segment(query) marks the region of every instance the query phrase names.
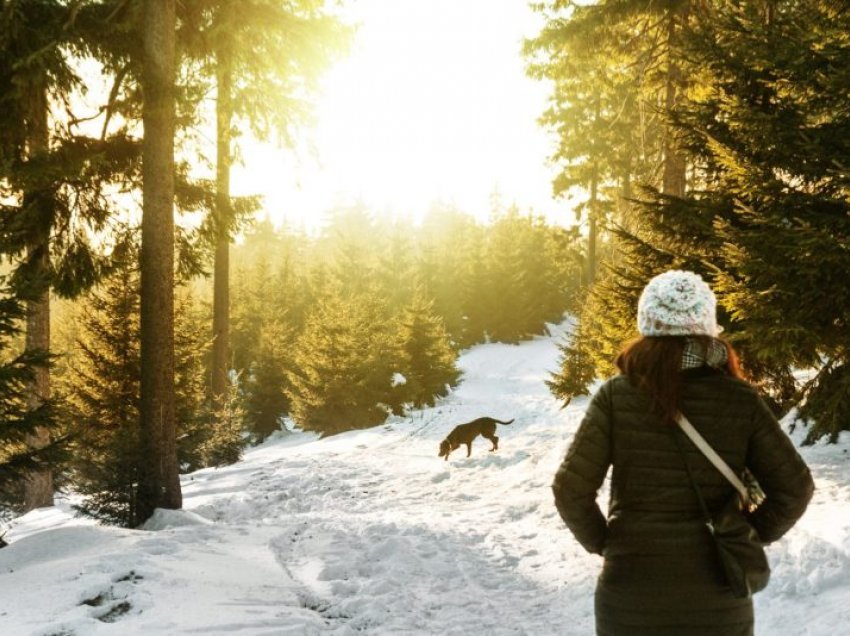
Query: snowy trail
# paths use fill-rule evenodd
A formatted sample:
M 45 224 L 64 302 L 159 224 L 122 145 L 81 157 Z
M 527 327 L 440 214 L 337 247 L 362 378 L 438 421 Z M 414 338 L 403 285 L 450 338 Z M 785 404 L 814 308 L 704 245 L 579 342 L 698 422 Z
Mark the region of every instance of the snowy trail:
M 546 370 L 555 366 L 556 356 L 550 340 L 517 346 L 491 345 L 481 356 L 473 352 L 462 359 L 466 378 L 460 389 L 440 406 L 378 428 L 291 448 L 284 462 L 271 461 L 249 475 L 244 494 L 208 501 L 207 485 L 186 486 L 187 506 L 205 517 L 220 521 L 281 525 L 281 520 L 290 520 L 285 531 L 271 545 L 277 560 L 297 584 L 301 601 L 322 615 L 331 631 L 370 630 L 390 632 L 520 634 L 552 633 L 555 626 L 587 621 L 590 603 L 571 604 L 558 581 L 558 566 L 566 564 L 562 551 L 575 549 L 564 535 L 560 546 L 541 534 L 541 524 L 560 531 L 561 523 L 551 505 L 549 481 L 565 445 L 564 426 L 577 423 L 581 408 L 562 411 L 543 385 Z M 478 439 L 469 460 L 460 449 L 446 463 L 435 456 L 438 443 L 455 424 L 486 414 L 517 421 L 497 432 L 502 438 L 500 452 L 490 454 L 487 441 Z M 584 588 L 590 589 L 593 577 L 587 576 Z M 541 368 L 541 354 L 551 363 Z
M 15 543 L 0 552 L 0 633 L 78 636 L 89 634 L 551 634 L 593 634 L 593 590 L 601 559 L 585 554 L 565 530 L 551 502 L 550 480 L 587 405 L 581 398 L 562 411 L 543 383 L 557 363 L 557 334 L 515 346 L 496 344 L 477 346 L 462 355 L 463 384 L 435 408 L 391 420 L 381 427 L 318 440 L 310 434 L 294 434 L 262 445 L 233 467 L 200 471 L 183 478 L 185 511 L 158 514 L 145 532 L 97 527 L 72 517 L 62 508 L 34 512 L 18 521 L 10 536 Z M 770 588 L 757 598 L 757 634 L 850 634 L 850 590 L 850 470 L 846 436 L 838 446 L 805 449 L 819 485 L 816 499 L 801 525 L 769 552 L 775 575 Z M 470 459 L 461 448 L 446 462 L 437 457 L 438 442 L 457 424 L 484 415 L 516 420 L 509 426 L 499 426 L 500 449 L 490 454 L 486 440 L 476 439 Z M 36 594 L 50 601 L 33 602 Z

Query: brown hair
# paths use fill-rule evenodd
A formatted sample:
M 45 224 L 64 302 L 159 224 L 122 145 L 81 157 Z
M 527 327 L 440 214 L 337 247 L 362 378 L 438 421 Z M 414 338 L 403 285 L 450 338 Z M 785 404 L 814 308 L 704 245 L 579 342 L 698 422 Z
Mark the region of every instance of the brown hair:
M 622 374 L 626 375 L 632 383 L 645 391 L 651 399 L 654 412 L 666 423 L 673 423 L 678 414 L 681 384 L 681 363 L 686 341 L 689 337 L 702 343 L 704 353 L 708 348 L 711 338 L 707 336 L 653 336 L 638 338 L 628 343 L 615 360 L 615 364 Z M 732 377 L 743 379 L 737 354 L 729 342 L 724 339 L 718 339 L 726 347 L 727 361 L 720 369 Z

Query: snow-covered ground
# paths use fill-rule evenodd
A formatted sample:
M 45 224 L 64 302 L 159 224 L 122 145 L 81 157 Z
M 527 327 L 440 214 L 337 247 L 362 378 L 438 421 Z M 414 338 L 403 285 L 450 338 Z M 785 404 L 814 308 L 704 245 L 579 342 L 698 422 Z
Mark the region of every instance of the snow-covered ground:
M 462 355 L 463 384 L 438 406 L 376 428 L 319 440 L 311 434 L 294 434 L 264 443 L 231 468 L 203 470 L 184 477 L 185 511 L 160 511 L 144 531 L 97 526 L 68 514 L 66 505 L 37 511 L 15 521 L 7 548 L 0 550 L 0 631 L 1 635 L 200 634 L 276 635 L 281 634 L 553 634 L 584 635 L 593 634 L 593 587 L 602 560 L 584 553 L 564 528 L 552 504 L 549 484 L 588 402 L 579 398 L 562 411 L 543 383 L 556 364 L 559 329 L 553 335 L 515 346 L 492 344 L 475 347 Z M 839 445 L 802 449 L 816 476 L 818 490 L 809 512 L 787 538 L 768 550 L 774 572 L 771 586 L 756 598 L 758 635 L 850 635 L 850 437 L 845 433 Z M 488 453 L 489 443 L 479 437 L 468 460 L 461 448 L 446 462 L 437 457 L 438 443 L 456 424 L 484 415 L 516 421 L 499 429 L 500 451 Z

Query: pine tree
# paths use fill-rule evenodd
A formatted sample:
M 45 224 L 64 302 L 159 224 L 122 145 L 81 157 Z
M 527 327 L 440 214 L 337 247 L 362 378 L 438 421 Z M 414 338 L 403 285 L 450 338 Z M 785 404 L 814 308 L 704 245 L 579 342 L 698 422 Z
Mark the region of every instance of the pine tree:
M 497 300 L 492 296 L 490 284 L 491 278 L 490 263 L 487 257 L 487 245 L 485 240 L 476 240 L 469 245 L 465 253 L 466 257 L 460 264 L 463 268 L 455 272 L 453 283 L 459 290 L 456 310 L 459 315 L 458 325 L 453 330 L 449 326 L 449 319 L 435 303 L 435 310 L 445 321 L 453 342 L 460 347 L 468 347 L 486 341 L 492 315 L 497 309 Z
M 244 417 L 236 386 L 219 407 L 224 409 L 224 413 L 216 413 L 214 405 L 205 391 L 207 374 L 205 362 L 200 353 L 209 349 L 209 340 L 206 327 L 207 315 L 198 308 L 193 295 L 182 286 L 177 292 L 175 300 L 175 409 L 178 463 L 182 472 L 190 472 L 204 467 L 228 465 L 240 460 L 244 441 L 242 435 Z
M 632 182 L 652 183 L 658 179 L 657 168 L 660 163 L 667 173 L 681 172 L 680 162 L 672 169 L 676 153 L 664 154 L 668 136 L 662 117 L 666 96 L 675 101 L 675 84 L 666 81 L 673 76 L 671 42 L 664 28 L 679 28 L 673 17 L 686 2 L 656 4 L 639 1 L 606 1 L 582 5 L 554 1 L 537 4 L 536 8 L 547 20 L 538 37 L 526 41 L 525 48 L 529 74 L 536 79 L 548 79 L 553 85 L 551 104 L 540 120 L 557 134 L 558 143 L 552 158 L 561 170 L 553 182 L 554 194 L 582 196 L 574 211 L 588 228 L 583 279 L 586 285 L 592 284 L 598 275 L 602 232 L 616 211 L 620 224 L 628 210 L 623 198 L 630 198 Z
M 260 254 L 251 267 L 238 268 L 235 274 L 233 323 L 232 335 L 234 359 L 232 365 L 240 374 L 246 374 L 252 363 L 257 359 L 261 332 L 264 324 L 272 312 L 269 302 L 272 291 L 272 281 L 269 263 L 264 254 Z
M 813 422 L 807 442 L 826 434 L 834 442 L 849 412 L 846 335 L 850 297 L 840 274 L 850 269 L 846 248 L 848 235 L 845 165 L 847 153 L 846 85 L 850 56 L 846 42 L 847 15 L 829 3 L 811 0 L 805 2 L 679 3 L 664 6 L 664 20 L 658 22 L 666 49 L 659 83 L 643 85 L 661 87 L 665 116 L 664 153 L 676 163 L 656 181 L 645 179 L 641 199 L 612 237 L 619 253 L 585 300 L 579 327 L 565 347 L 564 371 L 552 381 L 559 391 L 572 392 L 592 376 L 587 367 L 603 374 L 611 369 L 609 356 L 633 329 L 637 297 L 649 277 L 672 266 L 700 272 L 718 291 L 720 318 L 742 355 L 747 375 L 771 393 L 775 405 L 783 410 L 802 398 L 800 414 Z M 791 371 L 810 366 L 819 371 L 812 381 L 799 387 Z M 680 159 L 684 153 L 692 170 L 683 188 Z M 623 12 L 605 28 L 629 23 Z M 598 12 L 630 4 L 599 3 Z
M 275 231 L 271 224 L 265 221 L 257 224 L 234 251 L 232 334 L 233 356 L 232 367 L 247 382 L 251 375 L 251 369 L 262 355 L 260 351 L 261 333 L 265 326 L 275 323 L 286 332 L 299 333 L 303 328 L 307 307 L 313 302 L 308 289 L 306 263 L 311 242 L 303 234 L 285 230 Z
M 546 320 L 561 315 L 567 306 L 566 299 L 554 300 L 553 288 L 557 285 L 558 274 L 547 250 L 547 231 L 540 221 L 529 215 L 522 215 L 514 205 L 494 221 L 489 231 L 488 257 L 491 276 L 492 295 L 495 303 L 488 331 L 493 340 L 515 343 L 522 339 L 543 332 Z
M 12 258 L 14 270 L 13 282 L 16 289 L 27 296 L 26 347 L 31 350 L 50 350 L 50 291 L 66 297 L 76 296 L 96 280 L 107 263 L 90 240 L 91 235 L 105 230 L 116 204 L 106 193 L 106 184 L 132 181 L 139 149 L 123 130 L 114 134 L 105 127 L 99 139 L 78 132 L 79 119 L 70 111 L 71 95 L 83 85 L 71 65 L 72 53 L 86 55 L 90 49 L 76 23 L 83 4 L 46 0 L 38 2 L 7 2 L 0 11 L 0 180 L 3 184 L 3 203 L 0 207 L 0 253 Z M 53 504 L 52 478 L 48 472 L 27 479 L 27 508 Z M 33 409 L 51 395 L 49 370 L 42 366 L 32 375 L 28 398 Z M 35 430 L 29 441 L 35 448 L 49 442 L 45 431 Z
M 378 262 L 376 256 L 378 243 L 377 224 L 372 215 L 361 202 L 354 205 L 334 210 L 329 224 L 324 228 L 318 247 L 327 260 L 328 284 L 333 287 L 336 293 L 357 295 L 377 292 L 378 288 L 377 272 Z
M 385 309 L 375 297 L 328 294 L 315 308 L 308 319 L 305 329 L 296 342 L 293 355 L 293 370 L 288 373 L 293 421 L 304 430 L 319 432 L 324 435 L 376 425 L 384 421 L 393 407 L 392 381 L 396 366 L 386 328 Z
M 214 267 L 212 395 L 219 408 L 228 393 L 228 372 L 230 361 L 230 247 L 240 216 L 230 192 L 230 171 L 234 156 L 234 132 L 238 123 L 246 123 L 257 138 L 266 139 L 276 135 L 279 140 L 290 141 L 291 126 L 303 120 L 309 110 L 306 97 L 313 88 L 319 75 L 347 42 L 348 30 L 324 10 L 324 2 L 305 0 L 283 3 L 273 0 L 252 0 L 235 3 L 228 0 L 191 0 L 189 9 L 200 28 L 190 42 L 190 51 L 207 64 L 209 74 L 214 76 L 216 93 L 216 195 L 214 211 L 210 218 L 214 247 Z M 243 213 L 252 209 L 243 205 Z
M 287 370 L 291 365 L 290 352 L 294 339 L 293 329 L 287 327 L 285 321 L 276 321 L 272 319 L 263 326 L 260 331 L 255 362 L 251 366 L 249 375 L 245 383 L 245 415 L 246 421 L 256 440 L 261 442 L 273 433 L 280 430 L 281 419 L 290 411 L 290 399 L 287 391 L 288 385 Z
M 826 435 L 835 442 L 839 431 L 847 426 L 850 403 L 846 370 L 850 361 L 845 339 L 850 315 L 850 295 L 842 273 L 850 270 L 846 164 L 850 119 L 845 108 L 850 52 L 846 39 L 850 18 L 831 4 L 814 0 L 802 2 L 746 3 L 719 2 L 703 9 L 704 15 L 689 42 L 689 54 L 702 70 L 699 78 L 704 88 L 679 110 L 676 122 L 691 153 L 699 158 L 701 184 L 681 200 L 659 201 L 655 221 L 695 217 L 714 232 L 716 249 L 711 260 L 720 302 L 732 321 L 730 331 L 743 351 L 746 370 L 770 389 L 780 405 L 786 407 L 799 397 L 807 398 L 801 413 L 815 422 L 807 441 Z M 820 368 L 815 380 L 796 391 L 792 368 Z
M 488 231 L 488 245 L 486 255 L 488 263 L 488 288 L 491 311 L 487 321 L 487 333 L 491 340 L 512 343 L 514 344 L 529 334 L 525 332 L 525 313 L 529 300 L 531 280 L 525 266 L 528 257 L 524 224 L 516 208 L 512 208 L 495 220 Z
M 580 213 L 587 213 L 589 229 L 585 261 L 585 281 L 593 284 L 582 292 L 577 326 L 562 347 L 562 366 L 549 385 L 562 398 L 585 392 L 591 378 L 613 372 L 613 355 L 635 332 L 634 314 L 639 293 L 650 277 L 668 267 L 683 266 L 705 272 L 699 256 L 707 250 L 679 226 L 670 229 L 646 219 L 646 207 L 659 199 L 680 197 L 685 192 L 687 167 L 692 164 L 674 119 L 686 100 L 688 79 L 696 72 L 684 50 L 691 30 L 702 18 L 690 1 L 656 4 L 639 1 L 606 1 L 583 6 L 550 1 L 539 6 L 548 22 L 537 38 L 526 43 L 530 75 L 554 81 L 552 105 L 542 120 L 559 135 L 555 159 L 563 170 L 553 183 L 557 194 L 581 185 L 589 195 Z M 634 205 L 635 194 L 646 200 L 647 205 Z M 610 253 L 597 267 L 600 254 Z M 646 189 L 635 193 L 634 183 Z M 600 238 L 608 244 L 600 251 Z M 608 232 L 599 234 L 600 225 Z
M 140 420 L 145 463 L 141 466 L 138 499 L 138 513 L 141 520 L 149 518 L 157 507 L 174 509 L 182 506 L 175 433 L 174 392 L 174 310 L 173 305 L 174 269 L 174 144 L 175 122 L 176 17 L 174 0 L 145 0 L 142 24 L 144 47 L 142 82 L 144 93 L 143 121 L 144 127 L 142 240 L 140 264 L 141 268 L 141 353 Z
M 434 405 L 435 398 L 447 395 L 449 389 L 457 385 L 460 377 L 460 372 L 456 365 L 457 353 L 450 343 L 449 337 L 441 318 L 434 313 L 433 302 L 426 297 L 420 289 L 402 312 L 398 320 L 399 328 L 397 339 L 400 351 L 398 355 L 399 363 L 398 370 L 405 379 L 404 383 L 399 387 L 402 398 L 401 402 L 412 404 L 415 409 Z
M 100 285 L 84 296 L 79 317 L 80 335 L 63 391 L 68 401 L 66 416 L 73 433 L 73 478 L 75 490 L 86 497 L 77 509 L 94 519 L 133 528 L 144 521 L 138 506 L 139 479 L 144 462 L 139 416 L 141 368 L 140 359 L 140 279 L 137 260 L 137 248 L 133 248 Z M 188 471 L 238 460 L 241 441 L 237 434 L 226 440 L 214 422 L 204 394 L 205 378 L 202 358 L 199 354 L 207 345 L 201 318 L 194 309 L 191 294 L 179 292 L 175 308 L 175 409 L 177 456 L 181 470 Z
M 11 352 L 15 341 L 19 336 L 25 312 L 22 302 L 11 294 L 4 281 L 0 281 L 3 285 L 0 297 L 0 514 L 21 510 L 24 504 L 23 485 L 28 475 L 48 468 L 61 458 L 63 440 L 54 439 L 50 445 L 34 449 L 27 444 L 27 439 L 38 427 L 50 431 L 57 429 L 54 401 L 45 401 L 33 410 L 27 402 L 27 388 L 33 377 L 36 368 L 49 365 L 49 358 L 45 352 L 25 351 L 17 356 Z
M 81 512 L 99 520 L 133 528 L 143 521 L 138 506 L 138 489 L 142 459 L 141 434 L 139 420 L 140 359 L 139 354 L 139 275 L 133 264 L 124 264 L 100 288 L 86 296 L 80 319 L 82 334 L 67 383 L 68 415 L 74 437 L 72 466 L 74 489 L 86 498 L 77 508 Z
M 576 315 L 579 309 L 579 292 L 581 284 L 581 253 L 580 249 L 581 237 L 579 228 L 574 226 L 570 228 L 547 225 L 540 219 L 535 227 L 543 246 L 541 252 L 545 255 L 544 262 L 548 272 L 543 281 L 543 297 L 539 299 L 542 315 L 545 321 L 557 323 L 563 320 L 565 311 Z
M 242 374 L 241 392 L 249 425 L 260 439 L 278 428 L 279 418 L 289 409 L 297 424 L 312 431 L 335 432 L 382 421 L 388 412 L 401 413 L 403 403 L 426 404 L 455 383 L 455 348 L 479 342 L 490 332 L 513 342 L 544 330 L 546 321 L 560 321 L 565 311 L 578 303 L 578 231 L 548 226 L 541 219 L 509 209 L 490 226 L 479 225 L 470 216 L 453 209 L 434 207 L 420 229 L 408 221 L 396 220 L 392 225 L 376 222 L 361 204 L 338 210 L 319 237 L 312 238 L 259 223 L 236 249 L 233 323 L 234 365 Z M 404 345 L 414 349 L 413 371 L 404 372 Z M 413 321 L 410 305 L 417 291 L 423 297 L 414 303 L 423 320 Z M 395 372 L 412 378 L 408 385 L 392 385 Z M 346 397 L 354 385 L 344 381 L 355 378 L 357 398 Z M 403 336 L 397 327 L 400 319 L 409 324 Z M 381 356 L 367 354 L 374 346 L 387 353 Z M 279 333 L 292 347 L 278 345 Z M 455 332 L 447 328 L 453 320 Z
M 424 286 L 424 291 L 433 299 L 435 312 L 442 317 L 453 341 L 465 347 L 485 340 L 488 319 L 493 307 L 493 301 L 486 286 L 489 272 L 485 254 L 486 248 L 486 230 L 476 223 L 472 217 L 452 207 L 436 204 L 428 211 L 417 234 L 420 241 L 416 280 Z
M 377 280 L 376 284 L 380 295 L 391 308 L 403 307 L 411 300 L 417 280 L 415 247 L 412 236 L 413 230 L 409 222 L 396 221 L 395 223 L 384 222 L 377 227 L 378 231 L 381 237 L 381 246 L 378 250 Z
M 581 324 L 577 324 L 565 341 L 559 345 L 560 355 L 558 371 L 551 373 L 551 378 L 546 380 L 546 384 L 554 396 L 568 404 L 575 396 L 587 394 L 589 387 L 597 376 L 597 371 L 602 365 L 595 364 L 593 360 L 586 350 L 589 340 L 581 331 Z

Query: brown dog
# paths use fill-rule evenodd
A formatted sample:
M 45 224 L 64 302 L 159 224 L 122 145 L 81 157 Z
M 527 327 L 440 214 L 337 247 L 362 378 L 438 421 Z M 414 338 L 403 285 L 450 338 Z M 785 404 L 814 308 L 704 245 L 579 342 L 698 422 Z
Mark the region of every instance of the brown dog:
M 497 423 L 505 425 L 509 424 L 515 420 L 503 421 L 488 417 L 482 417 L 467 423 L 457 425 L 441 443 L 438 456 L 448 460 L 449 454 L 463 444 L 467 445 L 467 457 L 471 456 L 471 446 L 474 439 L 479 435 L 491 441 L 493 445 L 491 452 L 497 450 L 499 437 L 495 435 Z

